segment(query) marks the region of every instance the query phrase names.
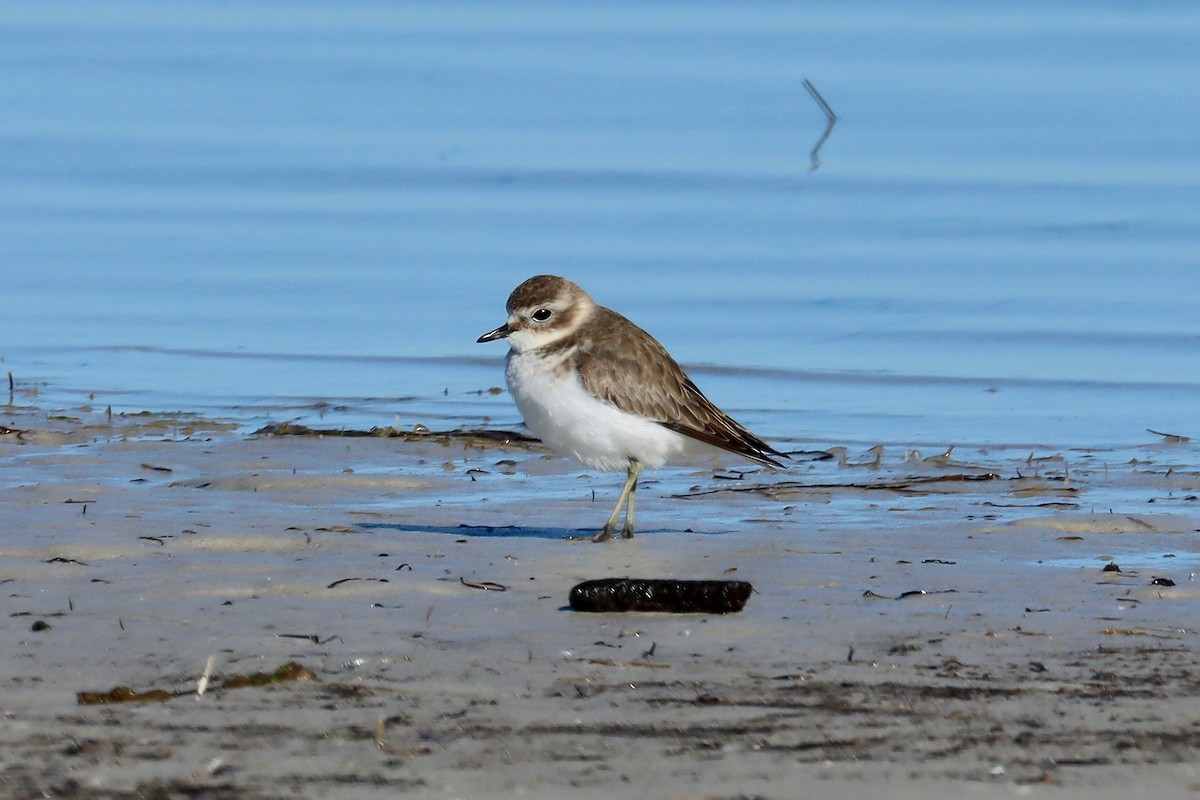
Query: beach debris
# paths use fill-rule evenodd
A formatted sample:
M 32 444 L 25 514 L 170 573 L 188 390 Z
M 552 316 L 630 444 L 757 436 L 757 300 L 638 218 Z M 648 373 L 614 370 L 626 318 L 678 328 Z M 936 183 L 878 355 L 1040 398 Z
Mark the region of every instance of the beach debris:
M 1168 433 L 1157 431 L 1153 429 L 1147 428 L 1147 431 L 1155 435 L 1163 437 L 1164 441 L 1167 443 L 1186 443 L 1190 441 L 1190 437 L 1182 435 Z
M 947 492 L 956 490 L 950 488 L 940 489 L 939 484 L 951 484 L 998 481 L 1006 480 L 996 472 L 960 473 L 937 476 L 914 476 L 901 479 L 869 482 L 829 483 L 806 483 L 798 481 L 785 481 L 767 484 L 723 485 L 709 489 L 674 495 L 678 499 L 736 492 L 748 492 L 761 494 L 774 499 L 780 499 L 794 493 L 827 490 L 891 491 L 900 494 L 922 495 L 942 491 Z M 1058 488 L 1053 491 L 1075 491 Z M 1014 482 L 1020 478 L 1010 478 Z
M 211 678 L 215 662 L 215 655 L 211 654 L 207 657 L 205 667 L 197 684 L 196 695 L 199 700 L 205 693 Z
M 304 640 L 319 645 L 336 640 L 341 641 L 341 637 L 336 634 L 323 638 L 316 634 L 290 633 L 277 633 L 276 638 L 283 638 Z
M 350 582 L 361 581 L 387 583 L 389 579 L 383 578 L 365 578 L 351 577 L 337 580 L 327 585 L 327 589 L 332 589 L 342 584 Z
M 1099 635 L 1111 636 L 1150 637 L 1169 638 L 1163 637 L 1152 629 L 1147 627 L 1140 626 L 1135 628 L 1120 628 L 1110 627 L 1099 630 Z
M 365 437 L 388 438 L 399 438 L 405 441 L 438 440 L 446 444 L 455 442 L 487 446 L 495 445 L 526 446 L 541 444 L 537 438 L 515 431 L 479 428 L 472 429 L 462 428 L 450 430 L 432 430 L 423 425 L 417 425 L 410 431 L 399 430 L 392 426 L 374 427 L 367 429 L 348 429 L 314 428 L 294 423 L 285 422 L 269 424 L 255 431 L 254 436 L 293 436 L 361 438 Z
M 865 590 L 862 595 L 865 599 L 903 600 L 912 597 L 944 594 L 957 593 L 957 589 L 935 590 L 915 589 L 905 591 L 893 597 L 880 594 L 872 590 Z
M 953 453 L 955 445 L 948 445 L 946 449 L 934 456 L 921 456 L 919 450 L 906 450 L 903 456 L 899 457 L 901 462 L 907 464 L 933 464 L 939 467 L 968 467 L 967 463 L 950 460 L 950 453 Z
M 901 600 L 915 596 L 921 596 L 952 593 L 957 591 L 953 589 L 945 590 L 931 590 L 918 589 L 902 592 L 896 599 Z
M 608 578 L 582 582 L 571 589 L 568 602 L 573 610 L 583 612 L 626 612 L 631 611 L 650 612 L 723 614 L 741 611 L 753 590 L 752 584 L 744 581 Z
M 51 630 L 52 626 L 43 620 L 40 619 L 33 622 L 31 626 L 31 632 L 42 632 Z
M 0 425 L 0 436 L 6 436 L 13 435 L 18 442 L 24 442 L 25 438 L 30 432 L 29 430 L 18 429 L 9 427 L 4 425 Z
M 225 689 L 255 688 L 290 682 L 309 682 L 317 680 L 317 676 L 312 670 L 292 661 L 282 665 L 272 672 L 256 672 L 248 674 L 237 674 L 225 679 L 218 684 L 217 688 Z
M 988 501 L 984 501 L 980 505 L 989 507 L 1000 508 L 1048 508 L 1058 510 L 1068 510 L 1077 509 L 1081 507 L 1079 503 L 1057 501 L 1053 501 L 1037 503 L 999 503 Z
M 854 467 L 877 468 L 882 464 L 884 449 L 883 445 L 876 445 L 865 451 L 869 458 L 863 461 L 849 462 L 849 450 L 843 446 L 832 447 L 825 451 L 829 457 L 837 460 L 839 467 Z
M 951 463 L 951 455 L 956 445 L 949 445 L 945 451 L 939 454 L 922 458 L 919 460 L 923 463 L 945 465 Z
M 468 581 L 464 578 L 460 576 L 459 580 L 462 585 L 472 588 L 487 591 L 503 592 L 508 590 L 508 586 L 491 581 L 484 581 L 474 582 Z
M 625 662 L 618 662 L 613 659 L 607 658 L 591 658 L 586 660 L 587 664 L 599 666 L 620 667 L 658 669 L 670 669 L 672 665 L 663 663 L 640 660 L 636 660 Z
M 246 675 L 234 675 L 223 680 L 214 687 L 209 687 L 209 681 L 203 681 L 207 691 L 260 687 L 289 682 L 307 682 L 317 680 L 315 672 L 295 662 L 286 662 L 271 673 L 257 672 Z M 142 703 L 167 701 L 181 696 L 197 694 L 197 690 L 175 690 L 153 689 L 142 692 L 136 691 L 126 686 L 118 686 L 106 692 L 82 691 L 77 693 L 77 705 L 104 705 L 129 702 Z
M 128 687 L 118 686 L 106 692 L 77 692 L 77 705 L 104 705 L 129 702 L 162 702 L 191 692 L 178 691 L 174 692 L 160 689 L 138 692 Z
M 1102 569 L 1103 572 L 1122 572 L 1121 568 L 1114 562 L 1110 562 L 1105 565 Z

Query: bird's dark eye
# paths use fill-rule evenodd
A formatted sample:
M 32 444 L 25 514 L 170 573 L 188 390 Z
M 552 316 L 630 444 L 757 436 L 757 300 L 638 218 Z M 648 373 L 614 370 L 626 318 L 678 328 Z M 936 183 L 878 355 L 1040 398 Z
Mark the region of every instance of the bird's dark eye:
M 549 309 L 543 308 L 537 310 L 532 314 L 532 318 L 536 321 L 542 322 L 547 320 L 551 317 L 553 312 Z

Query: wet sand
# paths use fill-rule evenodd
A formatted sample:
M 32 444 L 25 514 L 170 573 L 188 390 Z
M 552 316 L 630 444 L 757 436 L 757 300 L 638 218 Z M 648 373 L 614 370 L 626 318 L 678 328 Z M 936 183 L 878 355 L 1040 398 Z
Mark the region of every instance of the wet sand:
M 250 435 L 230 425 L 186 416 L 108 417 L 92 409 L 51 414 L 33 405 L 8 407 L 0 440 L 0 583 L 4 590 L 0 793 L 7 797 L 173 798 L 494 797 L 718 798 L 747 797 L 1176 797 L 1200 791 L 1200 653 L 1196 571 L 1200 558 L 1200 449 L 1147 433 L 1144 447 L 1107 450 L 961 444 L 944 458 L 889 442 L 875 466 L 866 446 L 848 443 L 848 463 L 804 457 L 778 475 L 729 463 L 657 472 L 639 492 L 639 536 L 603 545 L 566 539 L 591 533 L 610 511 L 620 476 L 587 473 L 532 446 L 470 436 L 372 437 Z M 727 616 L 575 613 L 565 607 L 570 587 L 585 579 L 624 576 L 751 581 L 756 591 L 742 613 Z M 120 687 L 183 693 L 159 702 L 81 705 L 76 693 Z M 228 676 L 272 671 L 291 661 L 316 679 L 221 689 Z M 794 450 L 825 450 L 836 442 L 792 442 Z M 195 690 L 211 656 L 212 678 L 202 697 Z

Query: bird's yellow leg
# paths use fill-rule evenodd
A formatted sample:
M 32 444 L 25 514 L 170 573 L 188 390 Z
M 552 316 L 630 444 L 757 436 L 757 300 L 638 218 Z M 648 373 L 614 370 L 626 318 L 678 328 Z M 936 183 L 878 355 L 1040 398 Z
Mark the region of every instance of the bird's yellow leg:
M 632 537 L 632 501 L 636 488 L 636 483 L 642 469 L 641 464 L 635 459 L 630 459 L 627 479 L 613 511 L 603 528 L 593 539 L 593 541 L 602 542 L 611 539 L 622 508 L 627 508 L 625 525 L 622 532 L 622 537 L 627 538 Z
M 635 460 L 631 460 L 631 468 L 629 480 L 629 494 L 627 502 L 625 523 L 621 534 L 622 538 L 632 538 L 634 530 L 634 518 L 637 483 L 642 470 L 641 464 Z

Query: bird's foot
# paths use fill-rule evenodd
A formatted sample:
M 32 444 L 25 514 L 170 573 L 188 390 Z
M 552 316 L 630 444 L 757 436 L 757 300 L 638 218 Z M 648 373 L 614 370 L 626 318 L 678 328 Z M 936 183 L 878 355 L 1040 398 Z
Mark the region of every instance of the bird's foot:
M 607 525 L 591 539 L 594 542 L 605 542 L 611 540 L 613 536 L 613 528 Z

